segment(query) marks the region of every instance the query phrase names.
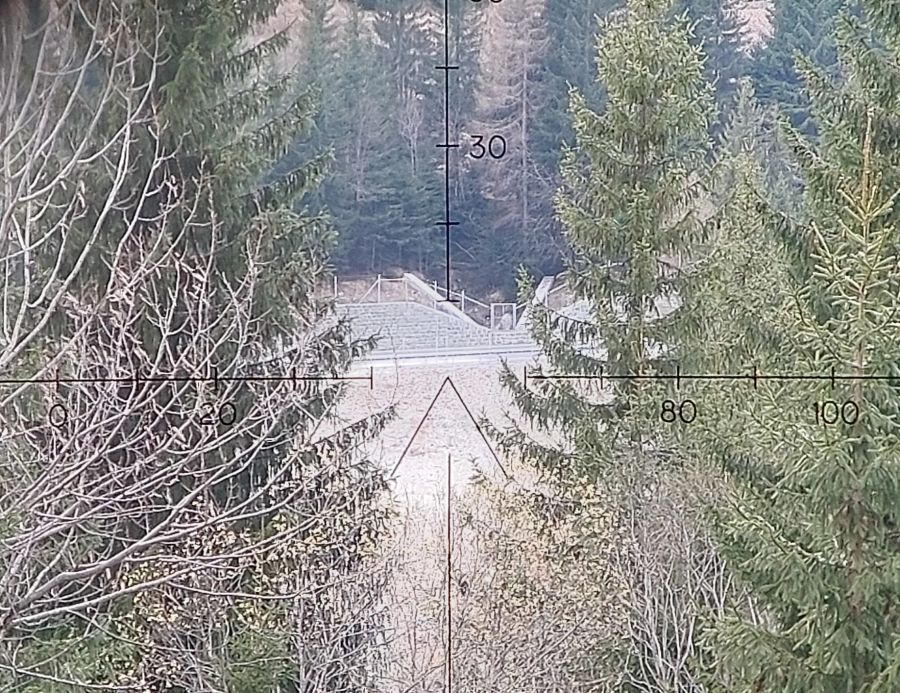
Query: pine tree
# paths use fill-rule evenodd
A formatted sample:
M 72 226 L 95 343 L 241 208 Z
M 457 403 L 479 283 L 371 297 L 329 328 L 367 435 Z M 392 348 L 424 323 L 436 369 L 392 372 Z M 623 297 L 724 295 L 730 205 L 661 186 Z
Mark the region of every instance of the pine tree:
M 865 377 L 896 376 L 900 350 L 896 337 L 900 287 L 898 280 L 900 169 L 897 140 L 900 93 L 900 16 L 894 2 L 864 1 L 864 19 L 845 13 L 838 18 L 834 32 L 842 78 L 830 80 L 827 71 L 805 59 L 799 64 L 819 136 L 815 145 L 785 125 L 805 183 L 805 220 L 782 233 L 798 290 L 781 294 L 786 337 L 780 341 L 778 364 L 785 370 L 825 375 L 826 381 L 765 382 L 754 399 L 733 410 L 743 435 L 712 455 L 723 464 L 731 487 L 727 503 L 712 512 L 721 549 L 733 574 L 750 590 L 757 617 L 737 611 L 719 622 L 710 640 L 717 678 L 727 690 L 837 691 L 895 691 L 900 680 L 897 529 L 900 486 L 893 419 L 898 413 L 896 389 L 889 382 Z M 752 343 L 744 336 L 737 346 L 752 357 Z M 829 383 L 830 372 L 842 376 Z
M 790 117 L 793 125 L 808 134 L 812 133 L 813 124 L 809 119 L 809 104 L 801 89 L 801 79 L 795 67 L 797 56 L 804 56 L 827 68 L 835 66 L 836 57 L 831 30 L 837 12 L 845 4 L 844 0 L 781 0 L 776 2 L 773 23 L 773 35 L 764 48 L 760 49 L 753 60 L 750 73 L 755 80 L 756 92 L 761 103 L 766 106 L 777 105 Z

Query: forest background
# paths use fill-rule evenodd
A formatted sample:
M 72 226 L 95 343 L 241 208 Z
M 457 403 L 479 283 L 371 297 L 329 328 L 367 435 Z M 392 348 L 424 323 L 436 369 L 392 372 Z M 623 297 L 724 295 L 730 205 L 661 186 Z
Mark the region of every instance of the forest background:
M 335 153 L 332 171 L 316 196 L 316 204 L 330 212 L 339 238 L 333 259 L 341 277 L 414 271 L 430 280 L 445 277 L 444 233 L 435 225 L 443 203 L 443 152 L 435 147 L 443 132 L 443 76 L 433 67 L 443 62 L 442 4 L 417 0 L 349 2 L 345 0 L 314 0 L 286 4 L 271 28 L 290 28 L 296 47 L 285 55 L 303 85 L 319 89 L 321 106 L 313 134 L 280 164 L 287 169 L 311 152 L 329 148 Z M 451 72 L 450 140 L 462 146 L 451 160 L 451 208 L 460 225 L 453 229 L 452 249 L 455 287 L 510 300 L 515 292 L 514 271 L 521 264 L 534 274 L 554 274 L 562 269 L 567 248 L 551 201 L 560 183 L 560 150 L 573 136 L 567 112 L 570 86 L 578 89 L 595 108 L 603 103 L 603 87 L 596 80 L 596 17 L 604 17 L 622 5 L 614 0 L 538 2 L 500 3 L 488 14 L 473 2 L 451 3 L 451 62 L 461 68 Z M 808 133 L 813 129 L 793 61 L 795 50 L 832 69 L 837 61 L 829 31 L 840 2 L 742 2 L 738 0 L 685 0 L 674 5 L 672 15 L 685 13 L 694 28 L 693 41 L 707 55 L 705 78 L 715 82 L 719 124 L 726 122 L 741 76 L 753 77 L 759 104 L 772 115 L 778 106 Z M 771 118 L 764 147 L 775 194 L 786 203 L 800 191 L 778 146 Z M 500 160 L 475 146 L 477 136 L 487 141 L 502 136 L 505 154 Z

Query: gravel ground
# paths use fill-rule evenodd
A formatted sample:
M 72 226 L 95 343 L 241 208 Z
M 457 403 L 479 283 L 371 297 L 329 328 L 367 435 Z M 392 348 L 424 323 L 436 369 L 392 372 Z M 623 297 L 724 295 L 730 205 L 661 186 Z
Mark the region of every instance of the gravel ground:
M 495 359 L 476 364 L 427 366 L 396 368 L 381 368 L 374 371 L 374 388 L 370 390 L 366 384 L 352 384 L 339 408 L 339 415 L 352 421 L 391 404 L 396 405 L 397 417 L 370 450 L 390 470 L 398 463 L 405 449 L 410 446 L 395 473 L 397 494 L 411 505 L 431 505 L 438 499 L 446 497 L 448 454 L 451 461 L 451 485 L 458 491 L 477 467 L 492 476 L 499 473 L 489 447 L 482 438 L 450 384 L 444 381 L 449 378 L 477 421 L 483 414 L 496 424 L 502 425 L 504 412 L 512 406 L 499 381 L 500 361 Z M 417 434 L 412 438 L 433 400 L 434 405 Z M 523 363 L 512 366 L 521 369 Z
M 446 566 L 447 460 L 450 455 L 453 523 L 457 528 L 459 500 L 473 471 L 478 467 L 494 478 L 500 475 L 491 452 L 446 378 L 450 378 L 477 421 L 484 414 L 494 423 L 502 425 L 504 411 L 512 406 L 499 381 L 500 360 L 488 358 L 480 362 L 462 365 L 435 360 L 431 366 L 382 367 L 374 370 L 374 388 L 363 382 L 351 384 L 339 408 L 340 417 L 353 421 L 394 403 L 398 414 L 369 452 L 391 471 L 407 449 L 394 478 L 400 516 L 386 549 L 395 565 L 385 599 L 392 638 L 388 653 L 389 664 L 378 689 L 388 693 L 443 690 L 446 638 L 447 570 Z M 471 544 L 456 534 L 453 540 L 454 580 L 462 580 L 473 557 Z M 434 406 L 416 433 L 433 400 Z M 525 361 L 511 365 L 521 371 Z M 453 595 L 453 608 L 457 608 L 458 595 Z M 367 365 L 359 371 L 369 373 Z

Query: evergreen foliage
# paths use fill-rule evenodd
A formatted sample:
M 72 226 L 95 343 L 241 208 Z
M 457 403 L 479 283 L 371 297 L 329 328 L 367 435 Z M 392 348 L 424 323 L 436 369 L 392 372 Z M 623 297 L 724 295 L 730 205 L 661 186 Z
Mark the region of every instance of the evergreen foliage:
M 700 53 L 690 45 L 688 29 L 682 21 L 670 31 L 665 21 L 667 2 L 629 3 L 626 14 L 605 21 L 598 49 L 600 77 L 608 95 L 603 113 L 592 112 L 577 89 L 572 92 L 571 111 L 577 146 L 566 150 L 563 167 L 564 186 L 556 198 L 556 209 L 571 248 L 568 277 L 578 299 L 582 300 L 589 320 L 581 321 L 536 310 L 532 324 L 550 370 L 587 376 L 619 376 L 658 369 L 666 359 L 667 321 L 659 316 L 660 303 L 673 296 L 680 281 L 679 272 L 665 271 L 666 259 L 685 251 L 700 225 L 697 206 L 702 192 L 696 173 L 708 149 L 706 130 L 711 106 L 711 91 L 703 81 Z M 615 381 L 612 404 L 591 404 L 567 384 L 546 384 L 542 396 L 523 389 L 515 378 L 510 383 L 525 414 L 575 433 L 571 464 L 597 472 L 609 466 L 625 439 L 627 448 L 641 450 L 659 413 L 642 395 L 649 387 L 639 381 Z M 535 461 L 562 473 L 571 463 L 560 465 L 539 455 Z M 605 354 L 601 359 L 598 344 L 604 345 Z
M 544 60 L 549 44 L 545 0 L 525 0 L 525 2 L 496 5 L 484 20 L 487 27 L 481 55 L 478 94 L 471 130 L 489 141 L 495 137 L 502 137 L 508 149 L 501 160 L 487 156 L 472 165 L 473 175 L 477 176 L 481 195 L 486 201 L 486 213 L 481 222 L 475 253 L 491 271 L 520 262 L 533 267 L 547 250 L 541 247 L 542 240 L 552 236 L 550 217 L 551 187 L 547 184 L 553 173 L 539 168 L 536 135 L 538 115 L 546 105 L 546 88 L 543 82 Z
M 563 143 L 571 143 L 574 135 L 568 113 L 569 92 L 572 87 L 577 88 L 591 108 L 598 108 L 602 102 L 602 87 L 596 80 L 595 49 L 599 20 L 621 3 L 608 0 L 591 0 L 587 2 L 564 0 L 547 6 L 547 18 L 549 41 L 545 58 L 546 104 L 536 125 L 538 136 L 538 155 L 542 169 L 558 174 L 560 153 Z
M 433 138 L 438 121 L 438 84 L 433 67 L 437 62 L 437 36 L 426 20 L 427 16 L 419 2 L 367 3 L 365 12 L 356 5 L 348 6 L 349 18 L 337 29 L 321 7 L 307 17 L 303 37 L 311 49 L 302 63 L 299 87 L 313 82 L 327 106 L 316 139 L 298 139 L 278 168 L 289 167 L 291 161 L 309 156 L 316 144 L 333 150 L 336 162 L 317 196 L 318 204 L 329 211 L 339 240 L 334 258 L 340 271 L 375 272 L 392 267 L 434 271 L 443 254 L 441 237 L 434 225 L 435 210 L 441 206 L 439 180 Z
M 801 87 L 803 83 L 795 65 L 798 56 L 810 59 L 827 69 L 834 68 L 837 58 L 832 36 L 833 22 L 840 8 L 846 4 L 845 0 L 778 0 L 775 4 L 773 23 L 773 35 L 766 45 L 755 55 L 750 72 L 755 81 L 757 95 L 763 106 L 776 105 L 790 118 L 793 125 L 807 134 L 812 134 L 814 125 L 810 120 L 809 103 Z
M 346 16 L 337 24 L 329 0 L 310 0 L 305 15 L 299 89 L 314 83 L 324 107 L 311 136 L 295 142 L 276 170 L 280 171 L 325 149 L 333 150 L 336 162 L 316 196 L 314 209 L 329 209 L 339 241 L 333 257 L 341 274 L 412 270 L 435 277 L 444 276 L 443 234 L 434 224 L 442 203 L 443 155 L 433 146 L 443 139 L 443 75 L 432 68 L 443 61 L 443 3 L 407 0 L 398 4 L 375 0 L 344 5 Z M 621 3 L 616 0 L 594 0 L 587 2 L 566 2 L 502 7 L 450 3 L 450 61 L 461 68 L 450 72 L 450 141 L 462 145 L 451 157 L 451 206 L 460 225 L 452 233 L 455 274 L 464 277 L 467 286 L 501 287 L 512 280 L 512 268 L 520 261 L 544 273 L 558 270 L 561 251 L 560 232 L 552 211 L 552 192 L 559 183 L 559 146 L 573 137 L 566 113 L 569 86 L 579 86 L 594 106 L 600 104 L 600 87 L 595 83 L 593 46 L 599 18 Z M 471 159 L 472 134 L 506 137 L 508 152 L 502 161 Z
M 710 456 L 722 463 L 730 485 L 729 501 L 712 512 L 722 552 L 734 574 L 751 592 L 756 615 L 736 611 L 718 622 L 710 640 L 717 680 L 729 691 L 896 691 L 900 677 L 896 530 L 900 479 L 895 462 L 898 452 L 893 420 L 897 412 L 896 389 L 885 380 L 860 380 L 862 376 L 895 375 L 898 353 L 896 318 L 900 293 L 897 274 L 899 169 L 896 141 L 900 77 L 896 63 L 900 50 L 895 3 L 873 0 L 864 3 L 864 18 L 842 13 L 835 24 L 834 37 L 841 69 L 840 79 L 829 79 L 827 70 L 804 59 L 798 68 L 808 93 L 819 138 L 814 144 L 788 125 L 786 129 L 805 184 L 805 219 L 794 227 L 758 234 L 744 244 L 775 235 L 790 243 L 772 267 L 782 266 L 795 277 L 780 291 L 754 289 L 745 292 L 752 311 L 766 311 L 781 326 L 777 343 L 761 348 L 747 327 L 738 327 L 728 359 L 750 359 L 797 372 L 845 374 L 849 380 L 786 382 L 761 385 L 756 406 L 736 402 L 726 436 Z M 734 257 L 730 272 L 741 269 L 741 261 Z
M 389 3 L 379 0 L 335 4 L 334 0 L 309 0 L 301 4 L 305 11 L 301 58 L 291 94 L 314 83 L 322 109 L 309 137 L 296 138 L 276 169 L 278 175 L 331 149 L 335 162 L 322 186 L 306 201 L 315 212 L 329 209 L 338 240 L 333 257 L 341 274 L 410 270 L 437 278 L 444 275 L 443 233 L 434 225 L 435 210 L 441 208 L 443 158 L 435 148 L 443 129 L 443 76 L 431 68 L 442 61 L 442 3 L 424 0 Z M 594 80 L 593 39 L 600 19 L 621 5 L 619 0 L 566 1 L 505 7 L 451 2 L 450 59 L 462 69 L 451 72 L 450 139 L 463 145 L 451 158 L 451 204 L 461 225 L 453 231 L 453 253 L 458 275 L 470 287 L 494 288 L 520 262 L 537 274 L 558 271 L 566 247 L 552 209 L 552 191 L 560 184 L 560 147 L 573 138 L 566 107 L 569 86 L 576 86 L 593 109 L 602 106 L 603 87 Z M 798 51 L 827 66 L 836 60 L 827 30 L 841 1 L 775 3 L 775 36 L 751 58 L 744 50 L 739 14 L 732 0 L 682 0 L 670 12 L 686 14 L 694 28 L 692 41 L 706 53 L 705 77 L 716 85 L 716 99 L 721 117 L 713 132 L 718 133 L 733 102 L 738 79 L 748 73 L 754 78 L 762 107 L 780 106 L 803 131 L 809 112 L 793 62 Z M 794 209 L 799 187 L 773 134 L 764 144 L 769 159 L 764 166 L 784 210 Z M 469 157 L 470 134 L 483 131 L 507 137 L 508 152 L 502 161 L 476 161 Z
M 675 339 L 671 310 L 684 279 L 679 267 L 703 228 L 701 209 L 705 196 L 698 173 L 710 149 L 707 132 L 713 112 L 713 88 L 703 80 L 703 60 L 684 17 L 672 20 L 671 2 L 633 0 L 603 21 L 597 48 L 598 79 L 605 92 L 605 106 L 598 112 L 591 109 L 578 89 L 572 89 L 570 111 L 575 137 L 575 146 L 563 150 L 562 183 L 554 204 L 570 248 L 566 276 L 581 309 L 558 315 L 544 306 L 533 308 L 531 330 L 541 347 L 541 370 L 593 379 L 536 381 L 529 387 L 507 368 L 503 377 L 523 420 L 538 430 L 539 438 L 514 425 L 503 431 L 491 429 L 502 449 L 534 466 L 575 509 L 585 500 L 577 484 L 608 486 L 621 498 L 625 524 L 634 522 L 656 471 L 672 457 L 672 437 L 661 427 L 659 414 L 667 388 L 651 380 L 615 379 L 619 376 L 670 371 Z M 637 651 L 638 659 L 653 655 Z
M 520 300 L 533 298 L 529 275 L 564 267 L 574 306 L 529 306 L 529 329 L 541 348 L 537 378 L 522 380 L 506 365 L 501 376 L 519 415 L 506 427 L 484 426 L 530 481 L 516 496 L 479 476 L 463 530 L 496 563 L 465 584 L 470 601 L 450 622 L 475 654 L 457 669 L 472 688 L 515 687 L 540 652 L 544 688 L 698 690 L 698 673 L 708 692 L 887 693 L 900 689 L 900 445 L 896 433 L 900 347 L 900 13 L 894 1 L 801 0 L 776 2 L 775 35 L 748 66 L 733 5 L 727 0 L 508 0 L 453 4 L 449 138 L 462 146 L 450 159 L 457 265 L 495 285 L 518 263 Z M 342 375 L 367 349 L 314 293 L 333 257 L 342 271 L 443 273 L 443 234 L 433 224 L 443 205 L 443 86 L 442 3 L 429 0 L 305 0 L 298 65 L 273 67 L 290 40 L 287 30 L 259 38 L 281 7 L 277 0 L 118 3 L 84 0 L 71 29 L 84 37 L 116 7 L 130 22 L 97 56 L 86 80 L 66 82 L 56 96 L 71 106 L 41 167 L 63 169 L 82 130 L 103 137 L 123 129 L 138 84 L 150 84 L 126 140 L 80 156 L 76 214 L 20 199 L 1 212 L 42 242 L 8 253 L 8 299 L 27 294 L 25 283 L 72 275 L 61 300 L 30 303 L 19 327 L 42 334 L 10 358 L 12 373 L 29 377 L 58 353 L 61 370 L 89 376 L 166 375 L 144 403 L 152 415 L 73 412 L 74 433 L 51 431 L 42 394 L 24 393 L 4 418 L 0 481 L 4 496 L 18 488 L 12 460 L 38 478 L 75 459 L 71 495 L 2 510 L 3 546 L 27 543 L 27 569 L 76 577 L 48 587 L 52 616 L 8 627 L 30 605 L 12 596 L 0 622 L 0 688 L 38 693 L 126 687 L 180 693 L 208 688 L 231 691 L 376 691 L 385 575 L 370 560 L 390 520 L 383 472 L 359 450 L 389 422 L 390 410 L 348 425 L 327 417 L 344 392 L 340 384 L 303 384 L 281 399 L 243 380 L 228 393 L 247 425 L 216 438 L 194 420 L 212 395 L 197 375 L 245 376 L 279 371 L 284 362 L 315 375 Z M 671 601 L 709 626 L 694 643 L 677 618 L 650 621 L 651 639 L 633 638 L 642 585 L 662 574 L 674 593 L 694 578 L 694 557 L 725 569 L 719 603 Z M 634 528 L 661 518 L 660 496 L 693 521 L 689 481 L 699 471 L 713 488 L 705 520 L 720 554 L 708 551 L 706 533 L 686 550 L 637 555 Z M 225 515 L 185 540 L 176 530 L 158 548 L 82 578 L 79 571 L 132 545 L 222 466 L 227 470 L 181 520 Z M 188 458 L 172 486 L 118 499 L 128 519 L 94 509 L 68 523 L 91 484 L 125 469 L 143 484 Z M 675 651 L 694 653 L 658 681 L 629 687 L 617 677 L 632 679 Z M 508 154 L 498 161 L 467 157 L 471 134 L 505 137 Z M 681 373 L 747 374 L 731 388 L 714 378 L 676 385 L 638 376 Z M 138 382 L 123 376 L 100 395 L 132 403 Z M 159 41 L 165 61 L 138 51 L 123 74 L 118 51 Z M 274 465 L 294 461 L 296 476 L 268 488 Z M 7 443 L 8 422 L 25 412 L 28 432 Z M 70 403 L 83 383 L 58 383 L 54 397 Z M 112 201 L 102 191 L 117 170 L 125 191 Z M 605 612 L 577 621 L 579 595 Z M 259 548 L 285 533 L 297 540 L 277 552 Z M 0 146 L 30 136 L 28 117 Z M 11 29 L 0 27 L 0 56 L 12 51 Z M 805 380 L 757 378 L 775 373 L 817 374 Z M 78 600 L 101 594 L 95 609 L 73 610 Z M 678 415 L 687 400 L 694 415 L 687 426 Z M 3 550 L 2 573 L 20 571 Z M 35 42 L 23 65 L 39 60 Z M 530 626 L 541 618 L 543 641 Z
M 744 47 L 743 28 L 735 3 L 731 0 L 687 0 L 682 4 L 693 26 L 694 39 L 702 50 L 706 60 L 705 78 L 715 85 L 717 102 L 723 115 L 731 107 L 739 79 L 747 73 L 748 57 Z

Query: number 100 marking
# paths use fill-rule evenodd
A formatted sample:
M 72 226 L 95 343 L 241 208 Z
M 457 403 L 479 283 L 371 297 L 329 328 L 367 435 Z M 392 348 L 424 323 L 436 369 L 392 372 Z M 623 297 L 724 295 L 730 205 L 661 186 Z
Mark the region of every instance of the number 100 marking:
M 858 421 L 860 413 L 858 405 L 852 401 L 845 401 L 842 405 L 832 400 L 814 403 L 814 408 L 816 423 L 825 426 L 830 426 L 841 422 L 846 425 L 853 425 Z

